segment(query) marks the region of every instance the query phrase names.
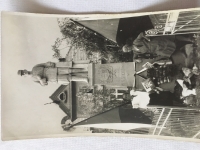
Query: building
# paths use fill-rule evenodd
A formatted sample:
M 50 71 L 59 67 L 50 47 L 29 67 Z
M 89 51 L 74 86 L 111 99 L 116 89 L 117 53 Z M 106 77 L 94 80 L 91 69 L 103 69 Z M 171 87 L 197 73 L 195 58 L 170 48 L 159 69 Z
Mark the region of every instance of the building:
M 132 109 L 132 107 L 126 107 L 130 104 L 126 104 L 126 105 L 121 106 L 102 113 L 96 115 L 80 122 L 76 124 L 73 125 L 76 127 L 89 127 L 94 129 L 91 129 L 96 131 L 94 131 L 96 134 L 97 130 L 101 129 L 101 131 L 98 133 L 110 133 L 107 131 L 112 130 L 113 130 L 117 133 L 119 131 L 124 131 L 124 132 L 132 130 L 137 130 L 137 131 L 132 131 L 133 134 L 139 130 L 142 132 L 140 133 L 148 133 L 147 130 L 152 127 L 151 122 L 152 124 L 152 113 L 153 112 L 140 109 Z M 106 131 L 107 132 L 102 132 L 102 129 L 105 129 Z
M 50 98 L 54 103 L 58 104 L 59 108 L 68 116 L 70 116 L 72 122 L 77 122 L 77 118 L 79 120 L 81 120 L 88 117 L 87 115 L 83 115 L 81 110 L 80 109 L 79 105 L 77 105 L 76 88 L 76 84 L 72 82 L 68 85 L 61 85 L 50 97 Z M 80 85 L 81 87 L 81 84 Z
M 98 86 L 89 86 L 83 82 L 72 82 L 68 85 L 61 85 L 50 97 L 50 98 L 54 103 L 58 104 L 59 108 L 68 116 L 70 116 L 71 120 L 71 121 L 75 123 L 84 119 L 84 118 L 88 118 L 99 113 L 101 113 L 105 111 L 113 108 L 123 104 L 125 103 L 122 98 L 123 93 L 124 93 L 129 89 L 124 89 L 106 88 L 104 85 L 102 88 L 98 88 Z M 112 106 L 111 103 L 114 101 L 115 102 Z

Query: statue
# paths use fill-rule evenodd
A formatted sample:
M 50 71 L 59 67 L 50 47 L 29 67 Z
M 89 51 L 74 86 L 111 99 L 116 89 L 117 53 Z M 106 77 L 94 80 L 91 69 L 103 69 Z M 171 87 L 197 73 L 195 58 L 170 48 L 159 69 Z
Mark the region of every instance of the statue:
M 48 82 L 61 84 L 65 85 L 69 84 L 70 81 L 80 81 L 88 83 L 88 79 L 89 78 L 76 75 L 77 73 L 82 74 L 86 73 L 86 71 L 84 71 L 84 68 L 74 68 L 71 66 L 60 66 L 55 63 L 51 62 L 49 62 L 45 63 L 39 64 L 33 67 L 32 71 L 22 70 L 18 70 L 18 75 L 27 77 L 32 77 L 33 81 L 39 83 L 40 83 L 40 85 L 44 86 L 48 85 Z M 71 63 L 72 65 L 72 62 Z

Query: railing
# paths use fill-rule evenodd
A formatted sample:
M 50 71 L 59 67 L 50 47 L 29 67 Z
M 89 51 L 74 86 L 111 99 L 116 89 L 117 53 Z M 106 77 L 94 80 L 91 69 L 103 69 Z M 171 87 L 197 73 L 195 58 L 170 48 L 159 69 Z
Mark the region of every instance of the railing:
M 168 135 L 172 136 L 181 137 L 196 138 L 200 139 L 200 109 L 198 108 L 186 108 L 182 109 L 181 107 L 163 107 L 165 108 L 157 107 L 150 107 L 152 108 L 156 108 L 156 112 L 155 110 L 154 115 L 152 122 L 152 125 L 156 127 L 150 129 L 149 132 L 149 134 L 154 135 Z
M 162 14 L 150 15 L 150 17 L 154 26 L 154 29 L 153 29 L 146 31 L 146 35 L 149 36 L 154 36 L 167 35 L 180 34 L 184 34 L 195 33 L 200 32 L 200 11 L 186 11 L 182 12 L 171 12 Z

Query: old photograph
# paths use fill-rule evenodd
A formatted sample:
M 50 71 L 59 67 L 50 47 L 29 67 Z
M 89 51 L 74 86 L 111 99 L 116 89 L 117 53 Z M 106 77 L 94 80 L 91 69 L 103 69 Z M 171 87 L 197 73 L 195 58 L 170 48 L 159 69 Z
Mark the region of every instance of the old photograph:
M 133 14 L 97 15 L 55 15 L 7 12 L 2 12 L 2 136 L 2 140 L 11 140 L 50 137 L 57 137 L 87 135 L 139 135 L 161 137 L 190 139 L 196 141 L 200 140 L 200 8 L 190 9 Z

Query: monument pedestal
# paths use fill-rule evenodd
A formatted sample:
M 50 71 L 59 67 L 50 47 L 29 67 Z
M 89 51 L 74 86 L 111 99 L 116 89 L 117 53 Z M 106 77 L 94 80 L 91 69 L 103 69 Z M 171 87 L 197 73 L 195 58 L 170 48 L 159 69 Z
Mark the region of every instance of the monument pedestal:
M 97 84 L 101 85 L 116 86 L 121 87 L 119 86 L 126 87 L 133 87 L 135 84 L 135 75 L 134 77 L 135 71 L 135 63 L 133 62 L 128 62 L 126 63 L 120 63 L 102 64 L 89 64 L 88 67 L 88 76 L 90 85 L 97 85 Z

